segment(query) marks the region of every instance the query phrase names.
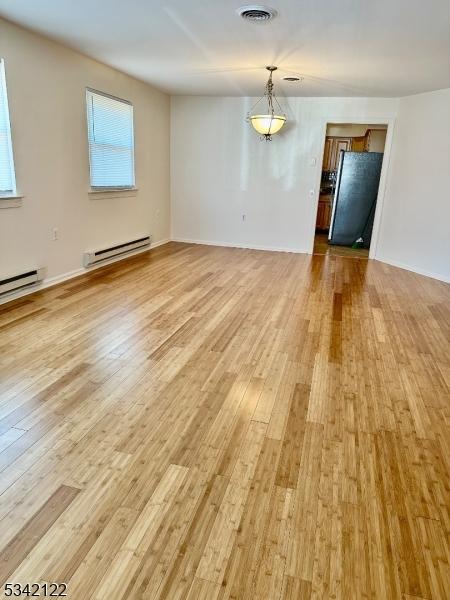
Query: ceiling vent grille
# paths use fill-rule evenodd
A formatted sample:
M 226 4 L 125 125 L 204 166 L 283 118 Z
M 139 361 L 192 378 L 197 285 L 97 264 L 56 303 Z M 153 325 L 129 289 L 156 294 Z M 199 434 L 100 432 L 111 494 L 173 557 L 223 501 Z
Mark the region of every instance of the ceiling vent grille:
M 277 11 L 271 8 L 266 6 L 256 5 L 247 5 L 243 6 L 237 10 L 238 14 L 244 19 L 253 22 L 257 23 L 266 22 L 272 19 L 277 15 Z

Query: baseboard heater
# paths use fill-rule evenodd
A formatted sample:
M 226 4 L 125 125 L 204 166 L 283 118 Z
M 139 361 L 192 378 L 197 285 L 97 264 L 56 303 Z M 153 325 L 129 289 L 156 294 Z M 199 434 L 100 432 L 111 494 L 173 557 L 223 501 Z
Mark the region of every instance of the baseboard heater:
M 24 287 L 32 285 L 44 279 L 45 275 L 45 268 L 40 268 L 34 270 L 23 273 L 16 275 L 11 276 L 0 280 L 0 295 L 13 291 L 17 290 Z
M 137 249 L 150 245 L 151 241 L 151 236 L 146 236 L 140 238 L 95 251 L 84 252 L 83 263 L 85 267 L 98 263 L 112 257 L 124 254 Z

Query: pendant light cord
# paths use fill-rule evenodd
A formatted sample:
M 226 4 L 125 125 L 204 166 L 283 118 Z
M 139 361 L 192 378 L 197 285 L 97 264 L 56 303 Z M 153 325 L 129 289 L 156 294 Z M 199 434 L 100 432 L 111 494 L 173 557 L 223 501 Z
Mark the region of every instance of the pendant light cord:
M 273 117 L 274 114 L 273 101 L 273 86 L 272 75 L 272 71 L 270 71 L 269 77 L 268 81 L 266 85 L 266 95 L 267 97 L 269 110 Z

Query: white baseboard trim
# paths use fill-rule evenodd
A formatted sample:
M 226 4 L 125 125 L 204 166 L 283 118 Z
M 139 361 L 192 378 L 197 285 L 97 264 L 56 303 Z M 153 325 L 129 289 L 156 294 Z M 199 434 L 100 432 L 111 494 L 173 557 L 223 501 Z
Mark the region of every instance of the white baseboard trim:
M 383 263 L 415 273 L 419 275 L 424 276 L 438 280 L 446 283 L 450 283 L 450 277 L 445 275 L 427 271 L 418 268 L 401 262 L 380 256 L 376 256 L 375 259 L 376 260 Z
M 188 243 L 192 244 L 213 246 L 222 247 L 230 247 L 235 248 L 256 250 L 278 252 L 296 253 L 307 254 L 311 254 L 311 252 L 305 249 L 296 248 L 278 247 L 254 245 L 250 245 L 244 244 L 216 241 L 197 240 L 177 237 L 173 237 L 171 241 L 175 242 Z
M 103 262 L 87 267 L 83 267 L 55 276 L 44 279 L 43 281 L 29 287 L 6 294 L 0 298 L 0 305 L 53 286 L 76 277 L 87 274 L 97 269 L 108 265 L 151 250 L 159 246 L 169 243 L 171 239 L 166 239 L 153 243 L 149 246 L 132 251 L 126 254 L 108 259 Z

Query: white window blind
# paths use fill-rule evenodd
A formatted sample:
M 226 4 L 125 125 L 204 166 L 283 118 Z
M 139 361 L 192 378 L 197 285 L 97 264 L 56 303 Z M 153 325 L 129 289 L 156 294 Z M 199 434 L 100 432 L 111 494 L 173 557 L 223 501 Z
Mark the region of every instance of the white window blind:
M 5 75 L 4 62 L 2 58 L 0 61 L 0 197 L 16 194 L 16 188 L 13 159 L 11 139 L 9 115 Z
M 88 130 L 90 165 L 90 179 L 91 187 L 95 189 L 114 189 L 131 188 L 135 186 L 134 167 L 133 107 L 129 102 L 115 98 L 93 90 L 87 89 L 87 102 Z

